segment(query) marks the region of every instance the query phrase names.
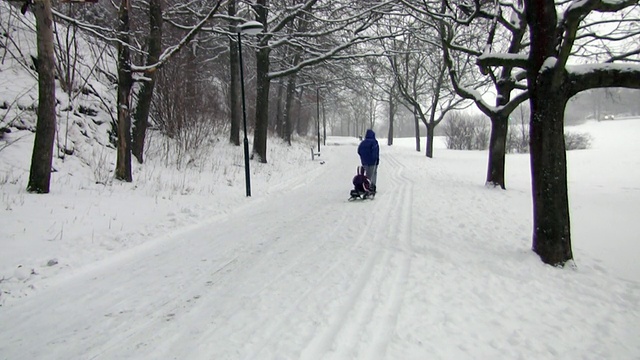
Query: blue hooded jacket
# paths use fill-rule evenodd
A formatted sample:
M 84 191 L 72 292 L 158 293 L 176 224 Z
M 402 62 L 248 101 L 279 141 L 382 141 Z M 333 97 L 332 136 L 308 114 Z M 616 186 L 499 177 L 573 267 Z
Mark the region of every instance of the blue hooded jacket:
M 369 128 L 366 132 L 365 139 L 359 144 L 358 149 L 358 153 L 361 159 L 361 164 L 364 166 L 378 165 L 379 161 L 379 148 L 378 141 L 376 140 L 374 131 Z

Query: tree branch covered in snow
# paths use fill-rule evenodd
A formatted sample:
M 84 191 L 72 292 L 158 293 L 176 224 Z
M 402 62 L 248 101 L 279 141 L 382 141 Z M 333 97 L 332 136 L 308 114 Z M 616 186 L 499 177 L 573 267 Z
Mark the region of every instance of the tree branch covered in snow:
M 161 67 L 172 57 L 177 53 L 185 46 L 203 29 L 207 22 L 213 18 L 219 10 L 224 0 L 218 0 L 215 4 L 205 16 L 194 26 L 186 28 L 189 32 L 175 44 L 166 48 L 156 63 L 145 65 L 132 65 L 131 70 L 135 72 L 143 72 L 154 71 Z M 122 44 L 118 37 L 107 35 L 113 33 L 114 29 L 94 25 L 72 18 L 57 11 L 53 11 L 54 17 L 59 20 L 75 25 L 80 29 L 88 32 L 105 41 L 115 45 L 119 43 L 124 46 L 132 48 L 130 44 Z

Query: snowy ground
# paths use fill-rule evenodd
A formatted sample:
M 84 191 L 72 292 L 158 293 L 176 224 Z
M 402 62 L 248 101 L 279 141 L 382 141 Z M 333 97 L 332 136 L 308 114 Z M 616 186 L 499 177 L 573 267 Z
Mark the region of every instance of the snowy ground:
M 640 228 L 640 119 L 586 124 L 576 130 L 590 132 L 595 139 L 591 150 L 569 152 L 569 178 L 575 270 L 546 267 L 530 249 L 532 232 L 529 155 L 507 156 L 507 191 L 483 187 L 487 152 L 450 151 L 437 147 L 434 160 L 412 150 L 412 140 L 399 140 L 390 148 L 382 141 L 377 197 L 371 201 L 351 203 L 346 201 L 357 163 L 354 139 L 330 138 L 319 160 L 311 161 L 309 150 L 300 145 L 292 151 L 277 143 L 270 143 L 270 164 L 252 163 L 253 197 L 245 198 L 241 149 L 219 144 L 217 160 L 207 170 L 172 172 L 152 162 L 136 168 L 133 184 L 98 185 L 72 160 L 58 166 L 50 195 L 34 195 L 25 193 L 29 157 L 17 155 L 32 145 L 29 136 L 0 152 L 0 280 L 0 359 L 636 359 L 640 358 L 640 246 L 637 241 Z

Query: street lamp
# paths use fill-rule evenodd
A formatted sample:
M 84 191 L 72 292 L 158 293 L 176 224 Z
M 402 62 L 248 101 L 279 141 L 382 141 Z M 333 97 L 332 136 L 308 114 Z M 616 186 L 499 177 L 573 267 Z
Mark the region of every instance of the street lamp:
M 236 27 L 238 39 L 238 51 L 240 67 L 241 89 L 243 116 L 244 140 L 244 156 L 245 174 L 246 194 L 247 198 L 251 196 L 250 174 L 249 159 L 249 150 L 247 132 L 246 107 L 245 100 L 244 75 L 243 70 L 242 48 L 241 37 L 242 39 L 242 34 L 255 35 L 259 33 L 263 30 L 263 26 L 260 22 L 254 21 L 249 21 Z

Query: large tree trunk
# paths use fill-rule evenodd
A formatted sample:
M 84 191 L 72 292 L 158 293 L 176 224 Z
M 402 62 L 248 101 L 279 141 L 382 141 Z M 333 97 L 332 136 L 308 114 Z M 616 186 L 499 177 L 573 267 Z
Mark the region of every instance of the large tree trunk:
M 122 0 L 119 11 L 118 52 L 118 79 L 117 102 L 118 127 L 117 156 L 115 174 L 116 179 L 128 182 L 132 182 L 131 155 L 131 128 L 130 97 L 132 81 L 130 51 L 128 47 L 129 41 L 129 15 L 130 5 L 129 0 Z
M 569 96 L 564 88 L 566 76 L 553 77 L 553 68 L 547 67 L 541 71 L 546 60 L 557 55 L 556 37 L 557 15 L 554 2 L 549 0 L 526 0 L 527 22 L 531 30 L 530 35 L 531 41 L 529 61 L 531 67 L 527 71 L 531 111 L 530 126 L 532 185 L 534 214 L 533 221 L 533 249 L 545 263 L 556 266 L 562 266 L 573 258 L 571 247 L 569 207 L 567 190 L 566 157 L 564 138 L 564 110 Z
M 491 127 L 488 164 L 486 183 L 494 186 L 499 186 L 503 189 L 506 189 L 505 184 L 505 170 L 506 146 L 510 112 L 500 111 L 502 112 L 492 112 L 490 115 Z M 496 85 L 498 94 L 496 101 L 496 106 L 501 107 L 507 105 L 511 100 L 511 92 L 513 89 L 513 83 L 506 81 L 506 76 L 503 76 L 503 81 L 499 81 Z M 509 74 L 512 71 L 504 71 Z
M 267 146 L 268 128 L 269 106 L 269 101 L 270 79 L 268 78 L 269 64 L 269 49 L 263 46 L 257 53 L 257 85 L 255 125 L 253 144 L 253 152 L 252 157 L 257 155 L 260 162 L 267 163 Z
M 532 112 L 530 128 L 531 148 L 532 186 L 534 210 L 534 228 L 532 249 L 542 258 L 543 262 L 553 265 L 562 265 L 573 258 L 571 246 L 569 205 L 567 188 L 566 155 L 564 137 L 564 111 L 568 98 L 564 96 L 560 90 L 551 86 L 539 86 L 531 96 Z
M 55 137 L 56 118 L 55 109 L 55 65 L 53 45 L 53 20 L 50 0 L 37 1 L 31 5 L 36 18 L 37 36 L 38 62 L 37 68 L 38 76 L 38 101 L 37 124 L 31 163 L 29 179 L 27 191 L 38 193 L 49 193 L 54 141 Z
M 267 163 L 267 143 L 268 131 L 269 109 L 269 102 L 270 80 L 268 76 L 270 65 L 270 50 L 267 44 L 261 44 L 256 54 L 256 80 L 257 86 L 255 126 L 253 144 L 252 157 L 257 156 L 259 161 L 263 163 Z M 257 21 L 263 24 L 264 31 L 267 32 L 267 18 L 268 12 L 266 0 L 258 0 L 254 6 Z
M 499 186 L 503 189 L 505 189 L 505 169 L 506 145 L 508 126 L 508 117 L 501 113 L 493 113 L 490 118 L 491 122 L 491 129 L 489 149 L 488 164 L 486 183 L 495 186 Z
M 229 63 L 230 73 L 229 96 L 230 117 L 231 121 L 230 128 L 230 143 L 240 147 L 240 144 L 241 110 L 241 101 L 239 73 L 238 47 L 238 43 L 234 37 L 229 37 Z M 230 17 L 234 17 L 236 14 L 236 0 L 230 0 L 228 4 L 228 13 Z M 229 27 L 229 33 L 236 33 L 236 25 L 232 23 Z
M 148 80 L 143 82 L 138 95 L 138 100 L 133 117 L 132 153 L 139 163 L 143 163 L 144 144 L 149 123 L 149 117 L 156 80 L 156 71 L 155 70 L 145 72 L 145 76 Z M 158 62 L 162 49 L 162 8 L 160 0 L 151 0 L 149 3 L 149 22 L 150 30 L 147 45 L 148 51 L 146 63 L 150 65 Z

